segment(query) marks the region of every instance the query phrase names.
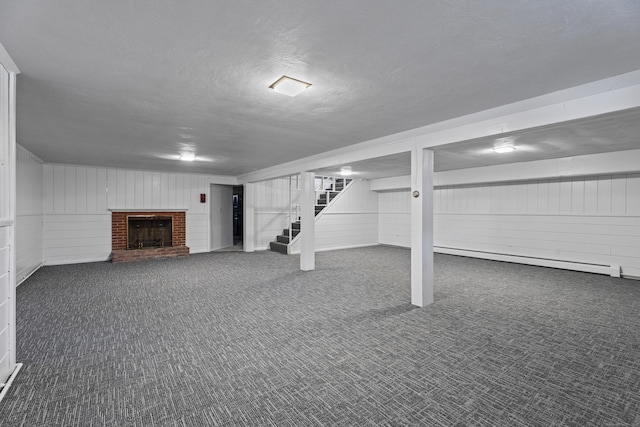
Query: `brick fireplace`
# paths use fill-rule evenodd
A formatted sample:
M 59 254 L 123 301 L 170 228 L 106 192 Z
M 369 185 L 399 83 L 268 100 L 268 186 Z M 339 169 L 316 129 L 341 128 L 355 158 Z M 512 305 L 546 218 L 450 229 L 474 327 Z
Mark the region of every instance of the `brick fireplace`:
M 148 259 L 183 257 L 189 255 L 189 249 L 186 245 L 186 215 L 185 211 L 112 210 L 112 262 L 124 262 Z

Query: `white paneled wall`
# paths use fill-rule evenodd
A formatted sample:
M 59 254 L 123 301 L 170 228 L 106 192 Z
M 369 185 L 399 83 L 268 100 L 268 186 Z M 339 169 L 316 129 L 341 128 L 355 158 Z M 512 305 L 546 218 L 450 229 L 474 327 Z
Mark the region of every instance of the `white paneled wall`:
M 47 264 L 58 264 L 107 260 L 111 252 L 111 209 L 186 209 L 186 243 L 192 253 L 208 251 L 209 242 L 209 212 L 208 203 L 200 203 L 200 193 L 208 194 L 210 184 L 215 183 L 230 185 L 235 184 L 235 178 L 202 175 L 129 170 L 74 165 L 44 164 L 43 169 L 44 235 L 45 258 Z
M 379 221 L 378 229 L 379 243 L 384 244 L 397 246 L 410 247 L 411 243 L 411 223 L 410 190 L 403 190 L 401 191 L 387 191 L 379 193 L 378 197 Z
M 15 251 L 13 247 L 15 243 L 15 208 L 13 196 L 15 192 L 15 180 L 13 175 L 15 164 L 15 123 L 12 119 L 15 115 L 15 73 L 10 74 L 1 61 L 0 63 L 0 383 L 4 384 L 14 371 L 16 366 L 15 355 L 15 272 Z M 0 61 L 8 57 L 4 48 L 0 43 Z
M 320 251 L 354 247 L 378 245 L 378 193 L 369 190 L 369 180 L 354 180 L 349 187 L 338 196 L 333 204 L 323 210 L 316 219 L 315 226 L 315 244 L 316 250 Z M 300 253 L 300 243 L 298 239 L 291 247 L 291 253 Z
M 11 330 L 9 325 L 15 321 L 14 315 L 11 312 L 11 307 L 13 295 L 11 291 L 13 286 L 11 278 L 11 263 L 10 259 L 11 236 L 9 227 L 0 226 L 0 382 L 5 382 L 12 371 L 10 349 L 12 345 Z
M 640 174 L 623 174 L 565 179 L 541 180 L 525 182 L 441 187 L 434 189 L 434 243 L 437 247 L 602 265 L 620 265 L 623 275 L 640 277 Z M 408 191 L 381 192 L 379 198 L 380 222 L 380 243 L 410 247 Z
M 16 247 L 17 279 L 18 284 L 39 267 L 44 261 L 43 234 L 43 205 L 42 198 L 43 194 L 42 163 L 38 158 L 21 146 L 17 146 L 16 159 L 17 186 L 16 199 L 17 210 L 16 215 Z
M 290 199 L 289 196 L 289 178 L 279 178 L 271 180 L 259 182 L 255 184 L 255 213 L 256 241 L 255 246 L 257 250 L 264 250 L 269 248 L 269 242 L 274 241 L 277 235 L 281 234 L 283 229 L 288 228 L 288 220 Z M 297 202 L 299 193 L 297 190 L 292 192 L 293 203 Z

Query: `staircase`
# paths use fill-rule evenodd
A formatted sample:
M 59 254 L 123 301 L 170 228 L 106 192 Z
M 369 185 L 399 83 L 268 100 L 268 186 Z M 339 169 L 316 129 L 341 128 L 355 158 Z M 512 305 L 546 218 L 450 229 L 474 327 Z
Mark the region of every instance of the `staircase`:
M 318 176 L 316 179 L 316 193 L 315 216 L 324 210 L 335 198 L 339 194 L 352 182 L 353 179 L 328 177 L 322 177 Z M 270 242 L 270 250 L 284 254 L 288 254 L 288 246 L 296 237 L 300 232 L 300 219 L 298 216 L 297 220 L 292 222 L 290 228 L 284 229 L 282 233 L 276 237 L 276 241 Z

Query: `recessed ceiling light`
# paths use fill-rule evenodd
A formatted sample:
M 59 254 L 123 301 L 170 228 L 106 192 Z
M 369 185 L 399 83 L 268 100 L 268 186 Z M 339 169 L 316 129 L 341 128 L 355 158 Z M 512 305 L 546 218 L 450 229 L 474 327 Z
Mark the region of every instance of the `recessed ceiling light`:
M 185 152 L 180 155 L 179 159 L 183 161 L 194 161 L 196 157 L 195 154 L 196 153 L 189 152 Z
M 268 87 L 272 89 L 276 92 L 283 94 L 294 97 L 306 89 L 311 86 L 311 84 L 303 81 L 286 76 L 283 76 Z
M 511 145 L 501 145 L 503 146 L 498 146 L 493 148 L 493 152 L 494 151 L 498 153 L 504 153 L 511 152 L 515 150 L 515 147 Z

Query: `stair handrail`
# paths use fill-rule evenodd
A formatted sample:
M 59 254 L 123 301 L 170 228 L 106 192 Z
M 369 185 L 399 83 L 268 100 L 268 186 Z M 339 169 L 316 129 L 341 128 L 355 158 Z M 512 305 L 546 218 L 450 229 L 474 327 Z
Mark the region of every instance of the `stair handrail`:
M 333 199 L 329 201 L 329 195 L 330 191 L 326 191 L 327 195 L 327 200 L 326 207 L 333 203 L 343 194 L 346 189 L 352 185 L 356 180 L 352 178 L 342 177 L 328 177 L 334 179 L 334 185 L 338 179 L 343 180 L 343 187 L 340 191 Z M 289 236 L 288 248 L 287 252 L 289 253 L 289 249 L 293 243 L 299 239 L 301 233 L 298 233 L 293 239 Z M 323 214 L 324 210 L 314 217 L 314 224 Z M 289 232 L 291 236 L 293 226 L 290 221 Z M 316 197 L 318 197 L 318 193 L 322 194 L 322 189 L 318 192 L 316 189 Z M 320 178 L 325 178 L 325 176 L 318 176 Z M 335 189 L 335 185 L 331 187 Z M 319 200 L 316 198 L 316 202 Z M 324 185 L 324 179 L 323 180 Z

